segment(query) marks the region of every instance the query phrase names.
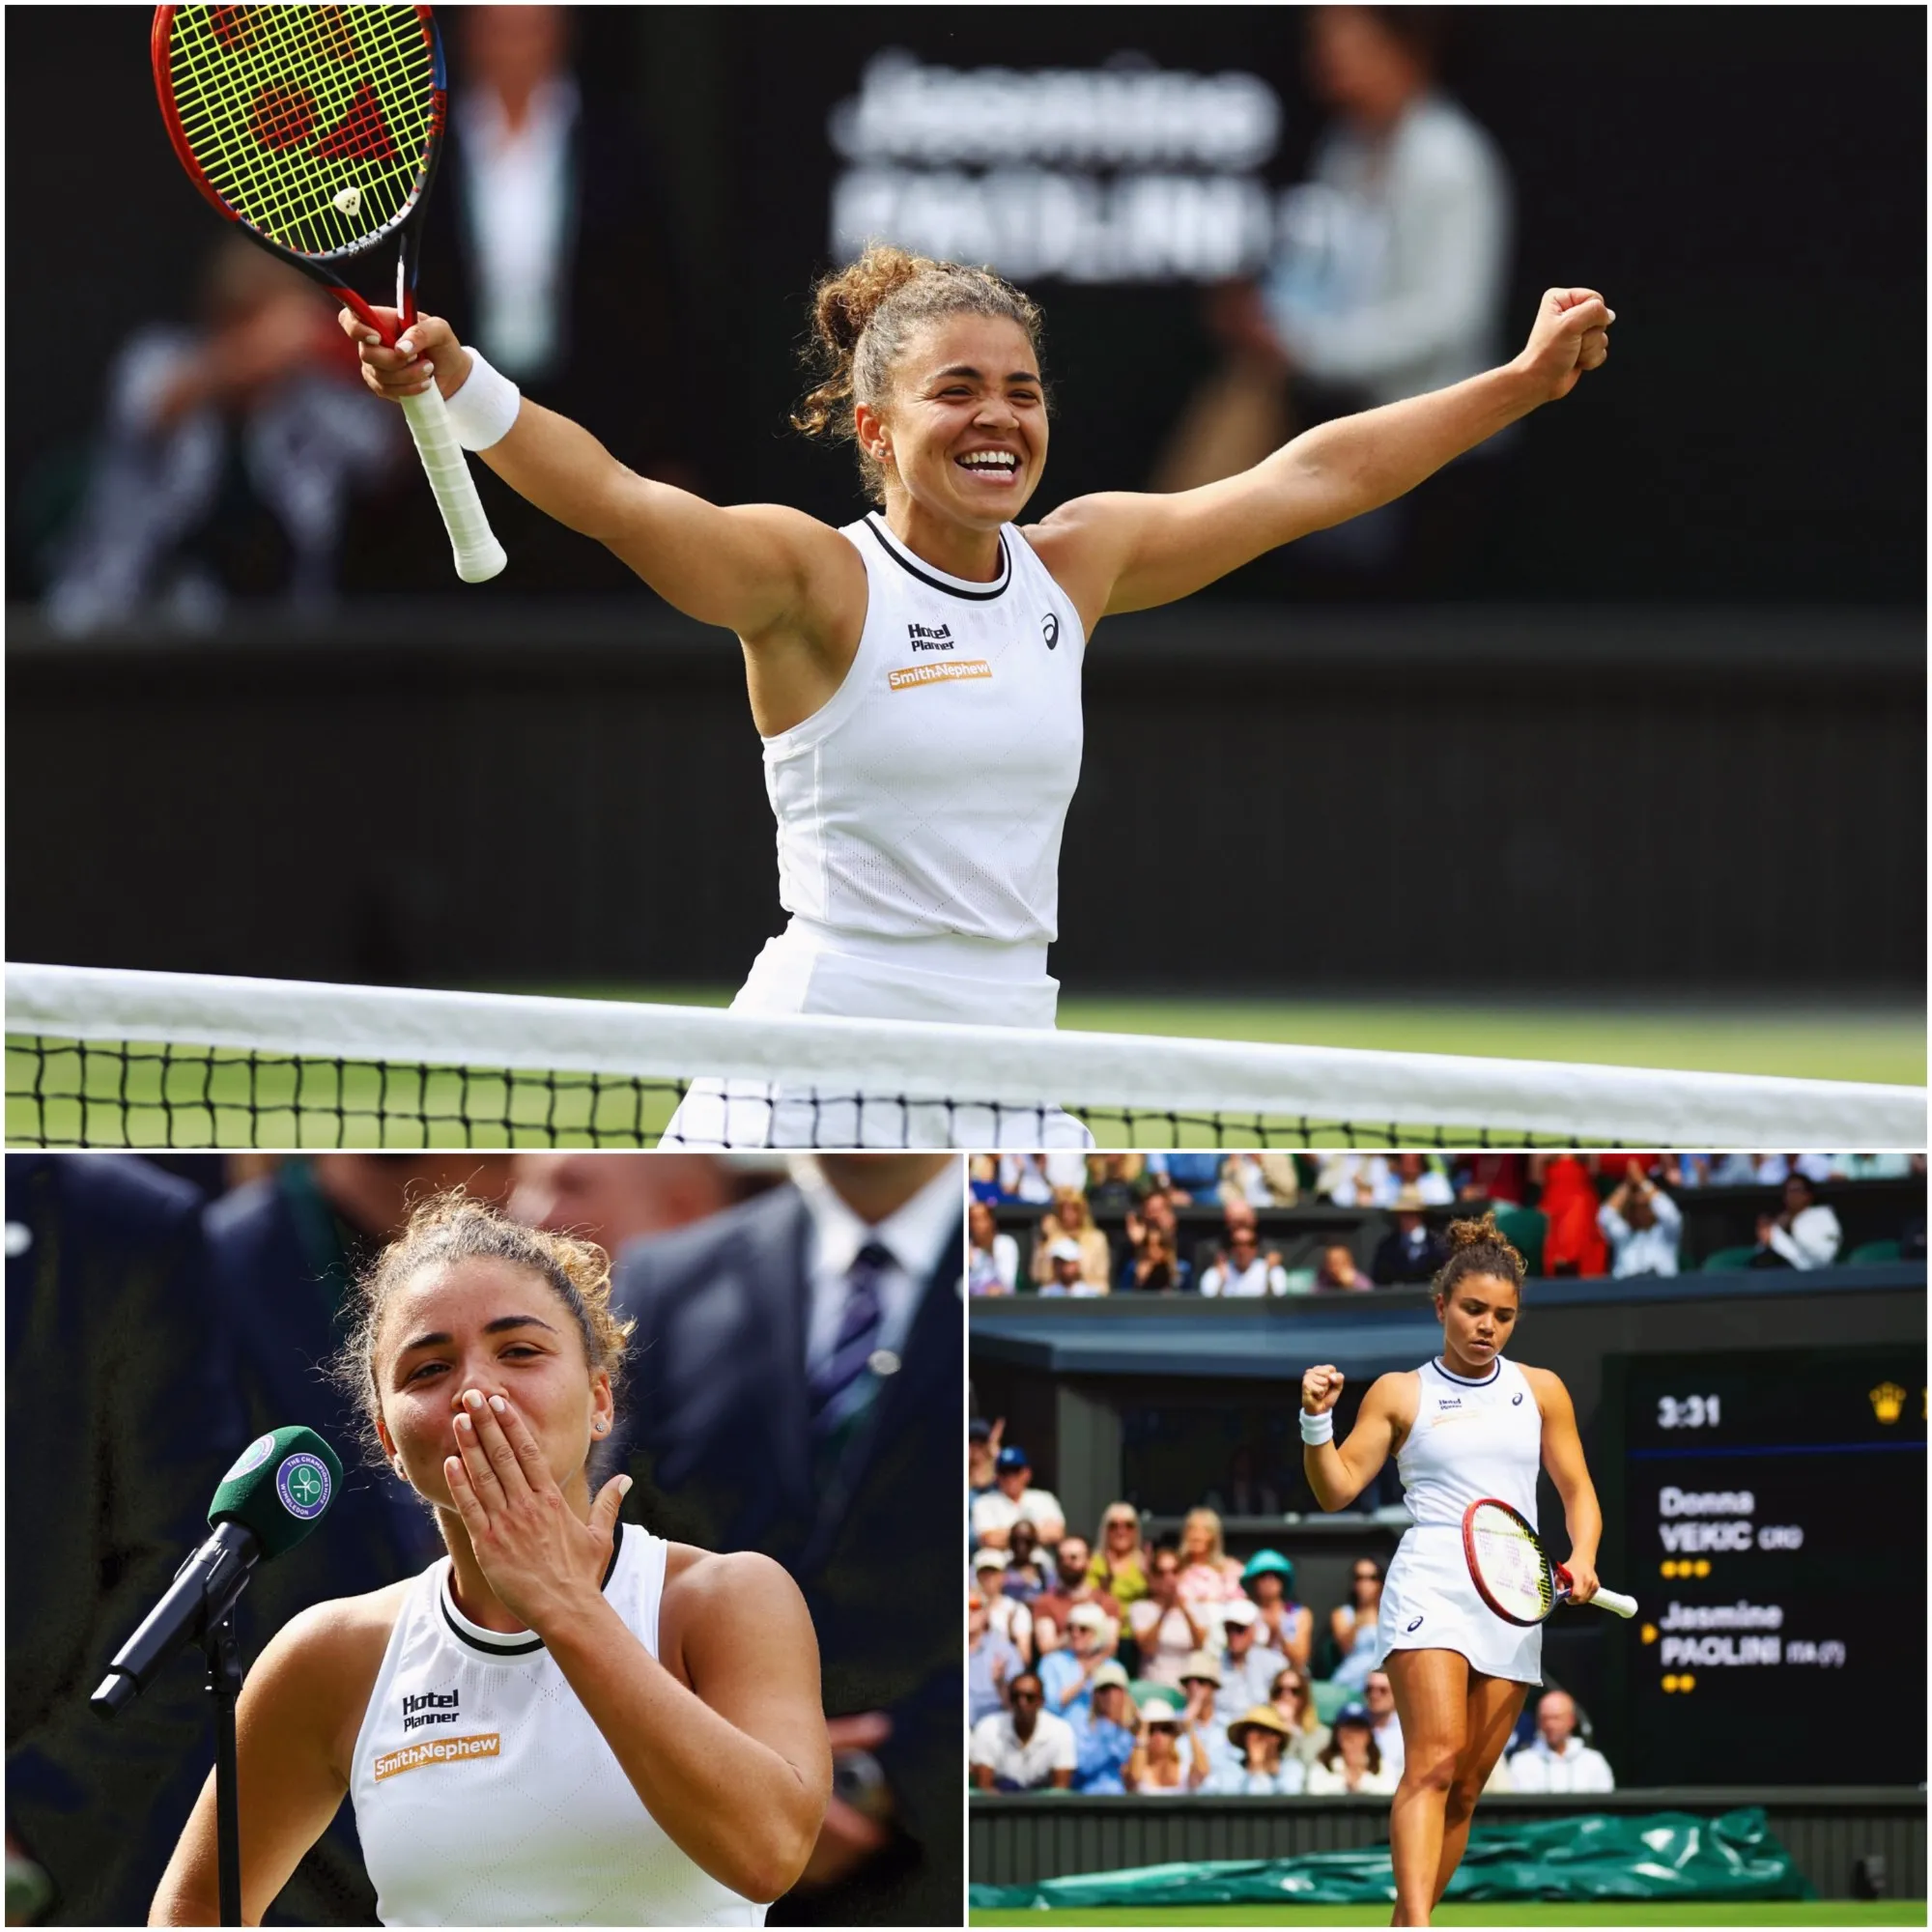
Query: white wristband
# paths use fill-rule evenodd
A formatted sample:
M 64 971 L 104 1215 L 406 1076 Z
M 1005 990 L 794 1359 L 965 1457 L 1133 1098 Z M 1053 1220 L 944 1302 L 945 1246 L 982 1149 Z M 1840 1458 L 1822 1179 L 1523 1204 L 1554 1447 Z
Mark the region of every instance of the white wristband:
M 462 386 L 446 402 L 449 423 L 462 448 L 472 451 L 487 450 L 510 432 L 521 407 L 521 394 L 516 384 L 493 368 L 474 347 L 469 349 L 470 370 Z
M 1314 1415 L 1302 1408 L 1299 1412 L 1300 1433 L 1304 1443 L 1310 1446 L 1318 1446 L 1332 1440 L 1334 1430 L 1333 1410 L 1329 1408 Z

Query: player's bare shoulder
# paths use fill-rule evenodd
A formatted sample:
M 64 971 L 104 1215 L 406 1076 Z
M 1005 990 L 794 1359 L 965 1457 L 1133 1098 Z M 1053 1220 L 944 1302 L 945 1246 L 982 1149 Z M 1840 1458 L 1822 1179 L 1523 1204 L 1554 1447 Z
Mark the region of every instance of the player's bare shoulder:
M 1414 1424 L 1419 1406 L 1420 1377 L 1416 1370 L 1387 1372 L 1378 1378 L 1365 1396 L 1363 1406 L 1365 1412 L 1373 1406 L 1377 1414 L 1386 1419 L 1390 1428 L 1392 1447 L 1400 1448 Z
M 1542 1415 L 1548 1418 L 1553 1413 L 1562 1413 L 1572 1408 L 1568 1392 L 1560 1378 L 1553 1371 L 1515 1361 L 1515 1366 L 1523 1377 Z
M 725 513 L 740 529 L 775 557 L 782 557 L 796 587 L 796 596 L 779 621 L 762 633 L 740 633 L 742 641 L 754 648 L 791 639 L 812 641 L 848 636 L 854 646 L 863 625 L 868 597 L 865 564 L 854 543 L 841 531 L 805 512 L 781 504 L 758 503 L 733 506 Z
M 314 1741 L 346 1784 L 354 1749 L 390 1638 L 415 1578 L 412 1577 L 366 1594 L 326 1601 L 308 1607 L 290 1619 L 266 1647 L 247 1682 L 252 1701 L 267 1704 L 278 1728 Z

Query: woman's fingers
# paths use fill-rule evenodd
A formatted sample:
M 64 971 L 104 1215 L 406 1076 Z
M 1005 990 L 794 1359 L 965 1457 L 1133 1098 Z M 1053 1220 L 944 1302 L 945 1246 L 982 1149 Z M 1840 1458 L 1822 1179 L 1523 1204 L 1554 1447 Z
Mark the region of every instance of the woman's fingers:
M 525 1479 L 533 1491 L 552 1479 L 544 1453 L 523 1417 L 509 1400 L 499 1395 L 490 1398 L 488 1410 L 511 1450 Z
M 504 1426 L 509 1414 L 505 1399 L 499 1396 L 486 1400 L 480 1391 L 467 1391 L 464 1399 L 479 1446 L 507 1501 L 529 1492 L 535 1486 Z M 540 1453 L 536 1461 L 536 1473 L 540 1480 L 545 1473 Z
M 488 1516 L 475 1494 L 467 1465 L 462 1455 L 445 1458 L 444 1468 L 452 1498 L 474 1543 L 488 1528 Z
M 469 1406 L 469 1397 L 473 1396 L 480 1406 L 480 1395 L 472 1391 L 467 1393 L 464 1406 L 455 1418 L 454 1433 L 468 1477 L 486 1512 L 493 1515 L 501 1512 L 507 1500 L 499 1474 L 480 1435 L 477 1411 Z

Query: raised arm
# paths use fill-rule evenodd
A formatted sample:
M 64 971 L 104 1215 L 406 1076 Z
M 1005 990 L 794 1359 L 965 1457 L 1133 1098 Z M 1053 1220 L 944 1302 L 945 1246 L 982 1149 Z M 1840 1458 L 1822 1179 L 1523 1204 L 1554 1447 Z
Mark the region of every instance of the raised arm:
M 1541 1460 L 1562 1500 L 1571 1550 L 1564 1564 L 1572 1576 L 1574 1601 L 1586 1604 L 1597 1591 L 1598 1581 L 1595 1567 L 1603 1527 L 1601 1509 L 1587 1468 L 1572 1402 L 1564 1384 L 1554 1372 L 1527 1368 L 1523 1370 L 1542 1413 Z
M 1364 1398 L 1355 1426 L 1345 1442 L 1308 1440 L 1309 1429 L 1304 1427 L 1304 1471 L 1315 1497 L 1326 1513 L 1346 1508 L 1378 1473 L 1394 1446 L 1395 1433 L 1406 1412 L 1403 1398 L 1407 1378 L 1393 1372 L 1378 1378 Z M 1312 1418 L 1331 1415 L 1346 1379 L 1332 1365 L 1321 1365 L 1305 1372 L 1301 1393 L 1302 1415 Z
M 864 617 L 864 566 L 834 529 L 800 512 L 779 505 L 716 506 L 688 492 L 638 475 L 580 425 L 525 398 L 509 431 L 479 456 L 504 482 L 552 518 L 605 545 L 673 607 L 698 621 L 730 629 L 749 641 L 783 630 L 808 635 L 836 624 L 845 600 Z M 392 401 L 424 390 L 433 379 L 447 400 L 459 392 L 470 373 L 470 357 L 444 319 L 422 315 L 393 350 L 345 308 L 340 325 L 357 343 L 367 386 Z
M 1088 630 L 1102 617 L 1176 602 L 1282 544 L 1352 519 L 1405 495 L 1447 464 L 1544 404 L 1567 395 L 1583 373 L 1603 365 L 1612 313 L 1596 291 L 1578 288 L 1547 291 L 1527 346 L 1513 362 L 1448 387 L 1319 425 L 1238 475 L 1169 496 L 1106 492 L 1064 504 L 1031 533 L 1039 554 L 1078 605 Z

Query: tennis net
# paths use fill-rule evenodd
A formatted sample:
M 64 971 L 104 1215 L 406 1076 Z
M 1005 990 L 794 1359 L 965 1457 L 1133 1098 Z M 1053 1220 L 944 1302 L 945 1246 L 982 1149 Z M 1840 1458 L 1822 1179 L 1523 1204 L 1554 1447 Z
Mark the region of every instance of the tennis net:
M 752 1146 L 1026 1148 L 1079 1144 L 1070 1114 L 1104 1147 L 1359 1145 L 1875 1149 L 1923 1146 L 1924 1088 L 1105 1034 L 1060 1033 L 806 1016 L 763 1017 L 711 1009 L 43 966 L 12 966 L 7 986 L 7 1141 L 10 1146 L 234 1147 L 656 1146 Z

